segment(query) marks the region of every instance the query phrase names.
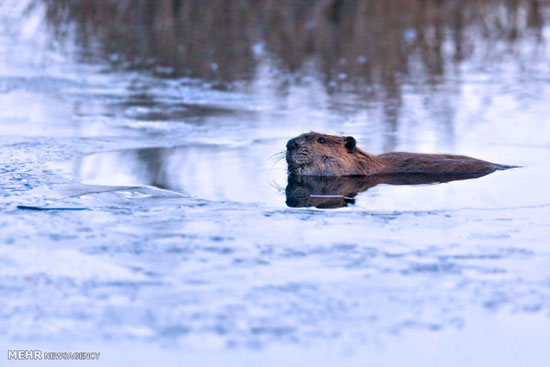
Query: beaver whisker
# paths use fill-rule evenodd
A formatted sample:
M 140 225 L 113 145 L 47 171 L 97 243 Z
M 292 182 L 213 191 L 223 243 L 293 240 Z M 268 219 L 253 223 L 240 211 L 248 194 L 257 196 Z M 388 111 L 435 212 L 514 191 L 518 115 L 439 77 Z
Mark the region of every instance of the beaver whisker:
M 270 182 L 270 186 L 274 188 L 280 193 L 285 193 L 285 188 L 284 188 L 274 180 L 271 180 Z
M 286 158 L 286 153 L 285 151 L 281 151 L 281 152 L 276 153 L 270 157 L 270 159 L 272 162 L 272 167 L 274 166 L 282 160 Z
M 270 157 L 271 160 L 278 159 L 282 156 L 283 158 L 286 154 L 286 151 L 281 151 L 276 153 L 271 156 Z
M 285 159 L 285 156 L 280 156 L 282 157 L 279 157 L 276 159 L 272 161 L 272 166 L 270 167 L 273 167 L 282 160 Z

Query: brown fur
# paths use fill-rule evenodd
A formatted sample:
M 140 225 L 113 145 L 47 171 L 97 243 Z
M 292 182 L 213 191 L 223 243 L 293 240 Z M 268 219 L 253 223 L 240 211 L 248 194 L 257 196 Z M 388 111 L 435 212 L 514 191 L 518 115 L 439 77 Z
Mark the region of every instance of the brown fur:
M 395 174 L 450 175 L 484 175 L 500 169 L 512 168 L 512 166 L 505 166 L 465 156 L 444 154 L 428 154 L 396 152 L 374 155 L 363 151 L 355 146 L 355 139 L 351 137 L 343 137 L 310 132 L 289 140 L 287 147 L 286 158 L 288 165 L 289 174 L 293 176 L 363 176 Z

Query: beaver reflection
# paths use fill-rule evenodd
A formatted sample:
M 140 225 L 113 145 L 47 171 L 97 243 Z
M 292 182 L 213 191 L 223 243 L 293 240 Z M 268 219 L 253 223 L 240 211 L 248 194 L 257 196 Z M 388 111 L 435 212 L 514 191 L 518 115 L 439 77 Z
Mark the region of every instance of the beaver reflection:
M 458 180 L 463 180 L 481 177 L 491 172 L 482 172 L 470 175 L 436 175 L 410 174 L 388 175 L 366 176 L 343 176 L 339 177 L 329 176 L 289 176 L 286 191 L 286 204 L 290 207 L 312 207 L 328 209 L 345 207 L 351 204 L 355 204 L 355 196 L 359 193 L 366 191 L 370 188 L 380 184 L 399 185 L 413 185 L 443 183 Z

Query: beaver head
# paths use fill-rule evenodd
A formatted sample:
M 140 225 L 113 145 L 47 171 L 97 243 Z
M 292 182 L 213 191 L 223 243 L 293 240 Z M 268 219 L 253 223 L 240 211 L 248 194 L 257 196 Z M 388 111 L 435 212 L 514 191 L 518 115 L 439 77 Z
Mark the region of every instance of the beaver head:
M 365 176 L 374 172 L 380 164 L 374 156 L 364 152 L 356 147 L 356 141 L 352 136 L 343 137 L 310 132 L 289 140 L 286 146 L 286 159 L 290 176 Z

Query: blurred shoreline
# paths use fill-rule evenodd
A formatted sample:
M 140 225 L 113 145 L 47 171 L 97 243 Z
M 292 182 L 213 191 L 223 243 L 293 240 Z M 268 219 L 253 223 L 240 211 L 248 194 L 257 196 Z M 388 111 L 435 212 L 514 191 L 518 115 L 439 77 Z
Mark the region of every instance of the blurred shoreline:
M 33 4 L 45 4 L 47 22 L 56 37 L 75 37 L 85 50 L 124 68 L 153 69 L 157 74 L 172 77 L 186 75 L 205 79 L 227 81 L 250 81 L 262 57 L 274 60 L 272 66 L 280 72 L 307 75 L 311 69 L 320 74 L 329 88 L 333 80 L 349 83 L 381 84 L 388 94 L 395 88 L 398 80 L 422 76 L 428 82 L 436 84 L 446 71 L 479 54 L 485 59 L 494 61 L 518 52 L 521 41 L 525 40 L 540 47 L 547 41 L 543 31 L 550 18 L 550 3 L 533 0 L 498 1 L 494 0 L 460 1 L 456 0 L 440 1 L 406 0 L 372 1 L 349 0 L 311 1 L 241 0 L 237 1 L 127 0 L 123 1 L 91 0 L 40 0 Z

